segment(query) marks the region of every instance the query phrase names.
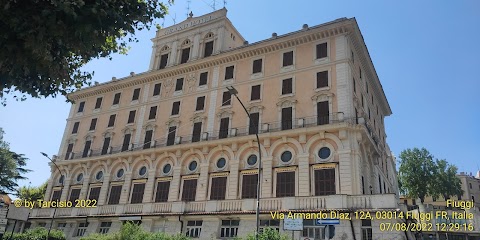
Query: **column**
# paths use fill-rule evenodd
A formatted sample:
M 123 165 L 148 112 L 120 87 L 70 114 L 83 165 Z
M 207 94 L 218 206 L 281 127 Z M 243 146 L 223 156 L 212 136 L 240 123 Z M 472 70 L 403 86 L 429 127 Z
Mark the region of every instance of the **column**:
M 156 169 L 150 169 L 148 172 L 148 179 L 146 184 L 145 189 L 143 200 L 143 203 L 147 203 L 152 202 L 152 198 L 154 190 L 155 180 L 155 173 Z
M 207 195 L 208 191 L 207 186 L 208 188 L 208 180 L 209 182 L 208 175 L 208 162 L 206 163 L 201 163 L 200 166 L 201 166 L 199 179 L 198 180 L 198 185 L 196 186 L 199 186 L 197 190 L 197 195 L 196 200 L 198 201 L 202 201 L 207 199 Z
M 62 188 L 62 192 L 60 200 L 62 201 L 66 201 L 68 197 L 70 185 L 70 181 L 72 181 L 68 178 L 64 180 L 64 186 Z
M 339 158 L 339 167 L 338 171 L 340 176 L 335 178 L 338 179 L 336 180 L 341 179 L 340 184 L 339 182 L 340 188 L 340 192 L 337 192 L 337 194 L 353 194 L 352 187 L 352 169 L 350 157 L 350 153 L 347 153 L 343 152 L 338 154 Z
M 51 177 L 48 181 L 47 188 L 45 193 L 44 198 L 45 201 L 49 201 L 52 193 L 53 186 L 53 184 L 54 186 L 53 181 Z
M 201 56 L 200 49 L 200 34 L 196 33 L 198 34 L 195 34 L 193 42 L 192 57 L 192 58 L 190 59 L 195 60 Z
M 88 195 L 88 191 L 89 183 L 90 176 L 88 172 L 84 177 L 82 187 L 80 193 L 79 199 L 81 200 L 83 199 L 87 199 Z
M 263 198 L 268 198 L 272 197 L 272 189 L 273 179 L 272 166 L 272 162 L 273 158 L 271 156 L 267 157 L 262 157 L 262 164 L 261 193 L 260 197 Z
M 238 194 L 239 186 L 239 163 L 238 159 L 232 159 L 230 163 L 230 173 L 228 177 L 228 183 L 227 190 L 226 199 L 237 199 L 239 198 Z
M 178 40 L 177 40 L 172 43 L 172 46 L 170 54 L 168 61 L 168 66 L 174 66 L 176 64 L 177 50 Z
M 216 53 L 218 53 L 222 51 L 223 50 L 223 46 L 225 41 L 224 37 L 225 33 L 225 28 L 226 27 L 222 26 L 218 29 L 218 41 L 216 45 L 215 52 Z
M 171 181 L 168 200 L 169 202 L 178 200 L 178 195 L 180 187 L 181 167 L 182 166 L 176 166 L 174 167 L 173 168 L 173 177 Z
M 123 186 L 122 187 L 122 191 L 121 196 L 119 202 L 119 204 L 126 204 L 128 201 L 129 200 L 132 176 L 132 172 L 130 171 L 126 173 Z
M 104 205 L 107 203 L 107 199 L 106 199 L 108 194 L 109 188 L 110 173 L 106 172 L 105 172 L 103 177 L 103 181 L 99 196 L 98 203 L 99 206 Z
M 309 159 L 309 155 L 307 154 L 302 154 L 298 156 L 298 162 L 299 166 L 298 173 L 298 177 L 299 181 L 297 187 L 298 185 L 299 191 L 298 190 L 299 196 L 310 196 L 310 182 L 311 184 L 310 178 Z

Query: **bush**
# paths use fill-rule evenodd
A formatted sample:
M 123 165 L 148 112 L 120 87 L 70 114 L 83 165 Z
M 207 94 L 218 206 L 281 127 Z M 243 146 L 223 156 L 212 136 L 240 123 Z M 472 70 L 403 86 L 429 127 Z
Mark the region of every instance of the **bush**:
M 259 234 L 258 239 L 261 240 L 288 240 L 291 238 L 285 234 L 281 234 L 277 231 L 274 229 L 270 228 L 266 228 Z M 249 234 L 248 236 L 247 234 L 246 240 L 255 240 L 255 234 Z
M 119 232 L 105 234 L 101 234 L 95 233 L 81 238 L 81 240 L 188 240 L 189 238 L 185 236 L 180 234 L 174 235 L 170 235 L 163 233 L 153 233 L 145 231 L 141 226 L 128 222 L 123 224 Z
M 34 229 L 30 229 L 23 233 L 15 233 L 12 238 L 14 240 L 45 240 L 48 232 L 48 229 L 39 227 Z M 58 230 L 51 230 L 49 236 L 49 240 L 66 240 L 66 238 L 63 232 Z M 10 234 L 6 234 L 3 239 L 8 239 L 9 235 Z

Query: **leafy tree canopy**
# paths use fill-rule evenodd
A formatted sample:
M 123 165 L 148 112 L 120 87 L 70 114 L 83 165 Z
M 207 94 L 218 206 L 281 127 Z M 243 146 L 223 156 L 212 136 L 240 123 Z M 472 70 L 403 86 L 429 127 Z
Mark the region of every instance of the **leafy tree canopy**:
M 145 231 L 140 225 L 134 224 L 130 222 L 126 222 L 126 223 L 122 225 L 120 231 L 112 233 L 104 234 L 94 233 L 80 239 L 83 240 L 186 240 L 191 239 L 183 235 L 178 234 L 176 235 L 171 235 L 163 233 L 154 233 Z
M 44 199 L 45 194 L 47 187 L 47 182 L 46 182 L 41 185 L 37 187 L 31 186 L 24 186 L 19 188 L 17 195 L 19 199 L 32 201 L 36 201 L 39 199 Z
M 21 240 L 34 240 L 47 239 L 47 234 L 48 230 L 46 228 L 42 228 L 38 227 L 39 228 L 30 229 L 23 233 L 15 233 L 10 237 L 12 238 L 7 238 L 8 234 L 6 235 L 4 239 Z M 52 229 L 49 235 L 48 239 L 55 240 L 64 240 L 66 239 L 65 235 L 62 231 L 58 230 Z
M 127 43 L 138 40 L 133 36 L 137 30 L 150 29 L 155 19 L 164 17 L 173 0 L 169 0 L 167 5 L 156 0 L 123 1 L 107 0 L 102 1 L 86 0 L 46 0 L 42 1 L 34 0 L 5 0 L 0 9 L 0 28 L 2 32 L 0 39 L 0 91 L 0 98 L 4 106 L 6 102 L 4 94 L 13 93 L 18 100 L 17 93 L 21 93 L 24 100 L 27 95 L 39 98 L 60 94 L 65 96 L 69 93 L 85 85 L 90 85 L 93 73 L 85 72 L 80 69 L 93 59 L 108 57 L 113 53 L 125 54 L 128 48 Z
M 27 158 L 25 158 L 23 154 L 18 154 L 10 150 L 8 143 L 3 140 L 3 131 L 0 127 L 0 193 L 15 193 L 18 186 L 17 182 L 27 178 L 22 175 L 31 171 L 24 168 L 26 165 Z
M 456 176 L 458 169 L 455 165 L 450 165 L 447 161 L 442 159 L 443 160 L 437 160 L 436 163 L 437 168 L 435 174 L 434 178 L 435 186 L 433 190 L 432 196 L 436 198 L 442 196 L 445 200 L 453 196 L 463 195 L 463 191 L 461 188 L 461 183 L 460 179 Z

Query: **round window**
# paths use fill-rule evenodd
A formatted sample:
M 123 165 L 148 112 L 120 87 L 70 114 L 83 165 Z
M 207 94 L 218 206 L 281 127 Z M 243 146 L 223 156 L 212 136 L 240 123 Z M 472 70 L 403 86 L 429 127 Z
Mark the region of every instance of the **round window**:
M 147 170 L 148 169 L 144 166 L 140 168 L 139 173 L 140 176 L 144 176 L 146 174 Z
M 327 147 L 323 147 L 319 150 L 318 155 L 321 159 L 326 159 L 330 156 L 331 152 L 331 150 Z
M 292 153 L 290 151 L 286 151 L 282 153 L 281 156 L 281 161 L 285 163 L 289 162 L 292 158 Z
M 117 178 L 121 178 L 124 174 L 124 170 L 123 169 L 119 169 L 121 170 L 118 170 L 117 174 Z
M 257 160 L 257 156 L 253 154 L 249 156 L 247 160 L 247 164 L 251 166 L 256 164 Z
M 221 169 L 225 167 L 226 163 L 226 162 L 225 158 L 221 157 L 223 158 L 218 159 L 217 164 L 216 163 L 217 168 Z
M 78 182 L 82 181 L 83 177 L 83 173 L 80 173 L 77 177 L 76 181 L 77 179 L 77 183 Z
M 63 184 L 64 180 L 65 176 L 64 178 L 64 175 L 61 175 L 59 179 L 59 183 Z
M 171 170 L 171 165 L 170 164 L 166 164 L 163 168 L 163 172 L 164 174 L 168 174 Z
M 195 161 L 193 161 L 189 164 L 188 169 L 191 171 L 195 171 L 197 168 L 197 162 Z
M 100 180 L 103 176 L 103 171 L 98 171 L 100 172 L 97 172 L 96 176 L 96 180 Z

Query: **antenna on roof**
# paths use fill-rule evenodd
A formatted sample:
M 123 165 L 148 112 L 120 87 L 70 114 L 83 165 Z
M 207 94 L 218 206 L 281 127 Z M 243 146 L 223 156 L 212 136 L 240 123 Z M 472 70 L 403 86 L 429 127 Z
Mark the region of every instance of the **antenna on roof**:
M 223 5 L 224 9 L 227 3 L 227 1 L 225 0 L 223 1 Z
M 187 0 L 187 4 L 186 11 L 187 9 L 186 13 L 187 19 L 189 17 L 190 9 L 191 0 Z
M 174 17 L 172 17 L 172 19 L 174 24 L 176 24 L 176 12 Z

